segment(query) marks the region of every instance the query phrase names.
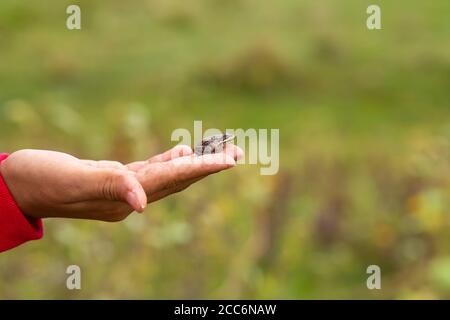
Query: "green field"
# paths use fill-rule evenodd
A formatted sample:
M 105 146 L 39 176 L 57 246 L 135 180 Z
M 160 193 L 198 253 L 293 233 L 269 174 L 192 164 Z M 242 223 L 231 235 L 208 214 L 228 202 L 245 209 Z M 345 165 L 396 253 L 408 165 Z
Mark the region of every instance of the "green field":
M 120 224 L 57 219 L 45 221 L 45 238 L 0 255 L 0 298 L 265 298 L 269 299 L 330 298 L 450 298 L 450 1 L 376 0 L 382 9 L 382 30 L 370 31 L 366 28 L 366 8 L 375 1 L 249 0 L 30 1 L 4 0 L 0 1 L 0 151 L 9 152 L 24 148 L 60 150 L 81 158 L 113 159 L 125 162 L 148 157 L 174 145 L 169 136 L 175 128 L 192 129 L 194 120 L 202 120 L 204 128 L 280 128 L 280 172 L 274 176 L 261 176 L 257 165 L 243 165 L 205 180 L 180 194 L 150 205 L 144 216 L 134 214 Z M 82 30 L 67 31 L 65 25 L 67 5 L 77 3 L 82 8 Z M 67 291 L 65 269 L 72 263 L 82 267 L 82 291 Z M 382 269 L 382 290 L 368 290 L 366 268 L 374 263 Z

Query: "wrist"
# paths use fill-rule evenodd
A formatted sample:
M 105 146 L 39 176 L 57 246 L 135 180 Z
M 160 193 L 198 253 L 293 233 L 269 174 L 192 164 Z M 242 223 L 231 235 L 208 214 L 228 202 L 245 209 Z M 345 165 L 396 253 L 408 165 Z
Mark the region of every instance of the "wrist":
M 12 182 L 13 178 L 11 178 L 11 173 L 8 169 L 8 164 L 10 159 L 8 154 L 0 154 L 0 179 L 2 183 L 8 192 L 10 200 L 21 214 L 27 218 L 38 219 L 42 217 L 36 214 L 30 214 L 35 210 L 29 210 L 23 198 L 19 193 L 15 187 Z
M 0 252 L 10 249 L 30 240 L 40 239 L 43 234 L 43 228 L 41 220 L 24 215 L 22 211 L 17 204 L 4 178 L 5 172 L 4 160 L 9 156 L 5 154 L 0 154 L 0 230 Z

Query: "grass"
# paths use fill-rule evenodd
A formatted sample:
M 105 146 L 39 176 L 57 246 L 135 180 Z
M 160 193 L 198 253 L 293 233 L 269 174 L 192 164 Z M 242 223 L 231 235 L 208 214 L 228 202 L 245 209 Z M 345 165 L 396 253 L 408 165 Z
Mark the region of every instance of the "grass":
M 8 152 L 29 147 L 62 150 L 84 158 L 112 158 L 123 161 L 146 157 L 172 146 L 170 135 L 175 128 L 192 128 L 194 120 L 203 120 L 205 128 L 280 128 L 281 173 L 273 177 L 259 176 L 257 167 L 242 166 L 196 185 L 187 191 L 151 206 L 145 216 L 133 216 L 121 224 L 54 220 L 46 222 L 46 239 L 1 255 L 0 262 L 0 298 L 421 298 L 447 298 L 450 292 L 447 279 L 449 209 L 450 73 L 448 1 L 381 1 L 383 30 L 370 32 L 365 27 L 365 9 L 371 2 L 300 1 L 256 2 L 251 0 L 215 1 L 140 1 L 130 4 L 119 1 L 100 2 L 78 1 L 82 9 L 82 31 L 65 30 L 65 8 L 70 1 L 45 1 L 25 5 L 12 0 L 2 0 L 0 10 L 0 149 Z M 83 290 L 78 293 L 65 289 L 66 265 L 79 264 L 84 274 Z M 375 293 L 365 289 L 366 269 L 369 264 L 381 265 L 383 291 Z M 36 290 L 36 283 L 46 283 L 45 289 Z

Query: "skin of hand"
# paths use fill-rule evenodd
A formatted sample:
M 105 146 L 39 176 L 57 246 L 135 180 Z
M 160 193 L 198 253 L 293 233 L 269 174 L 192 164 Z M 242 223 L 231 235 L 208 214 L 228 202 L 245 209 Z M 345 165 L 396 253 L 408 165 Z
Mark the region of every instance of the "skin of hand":
M 40 150 L 20 150 L 10 155 L 0 166 L 0 172 L 20 209 L 28 216 L 38 218 L 58 217 L 100 220 L 105 221 L 121 221 L 134 211 L 143 212 L 147 204 L 183 190 L 209 175 L 236 166 L 236 160 L 242 156 L 242 150 L 229 143 L 222 153 L 194 156 L 189 146 L 179 146 L 146 160 L 125 165 L 114 161 L 81 160 L 64 153 Z

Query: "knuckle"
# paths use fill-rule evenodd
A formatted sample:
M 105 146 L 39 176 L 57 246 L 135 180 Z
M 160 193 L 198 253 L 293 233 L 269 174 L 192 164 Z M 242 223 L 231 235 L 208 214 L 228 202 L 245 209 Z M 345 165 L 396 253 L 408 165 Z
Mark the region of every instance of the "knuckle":
M 118 195 L 119 188 L 117 188 L 126 182 L 126 176 L 123 174 L 115 172 L 111 172 L 110 174 L 107 174 L 106 178 L 105 178 L 101 188 L 101 192 L 104 199 L 109 200 L 118 200 L 119 194 Z
M 111 161 L 111 166 L 121 169 L 126 168 L 125 165 L 118 161 Z
M 101 188 L 101 192 L 102 198 L 106 199 L 107 200 L 111 200 L 113 199 L 112 192 L 112 177 L 108 175 L 102 183 Z
M 192 148 L 186 145 L 180 145 L 176 147 L 177 156 L 182 156 L 187 155 L 191 153 L 192 153 Z
M 122 169 L 125 167 L 122 163 L 117 161 L 102 160 L 97 162 L 100 167 L 109 168 Z

